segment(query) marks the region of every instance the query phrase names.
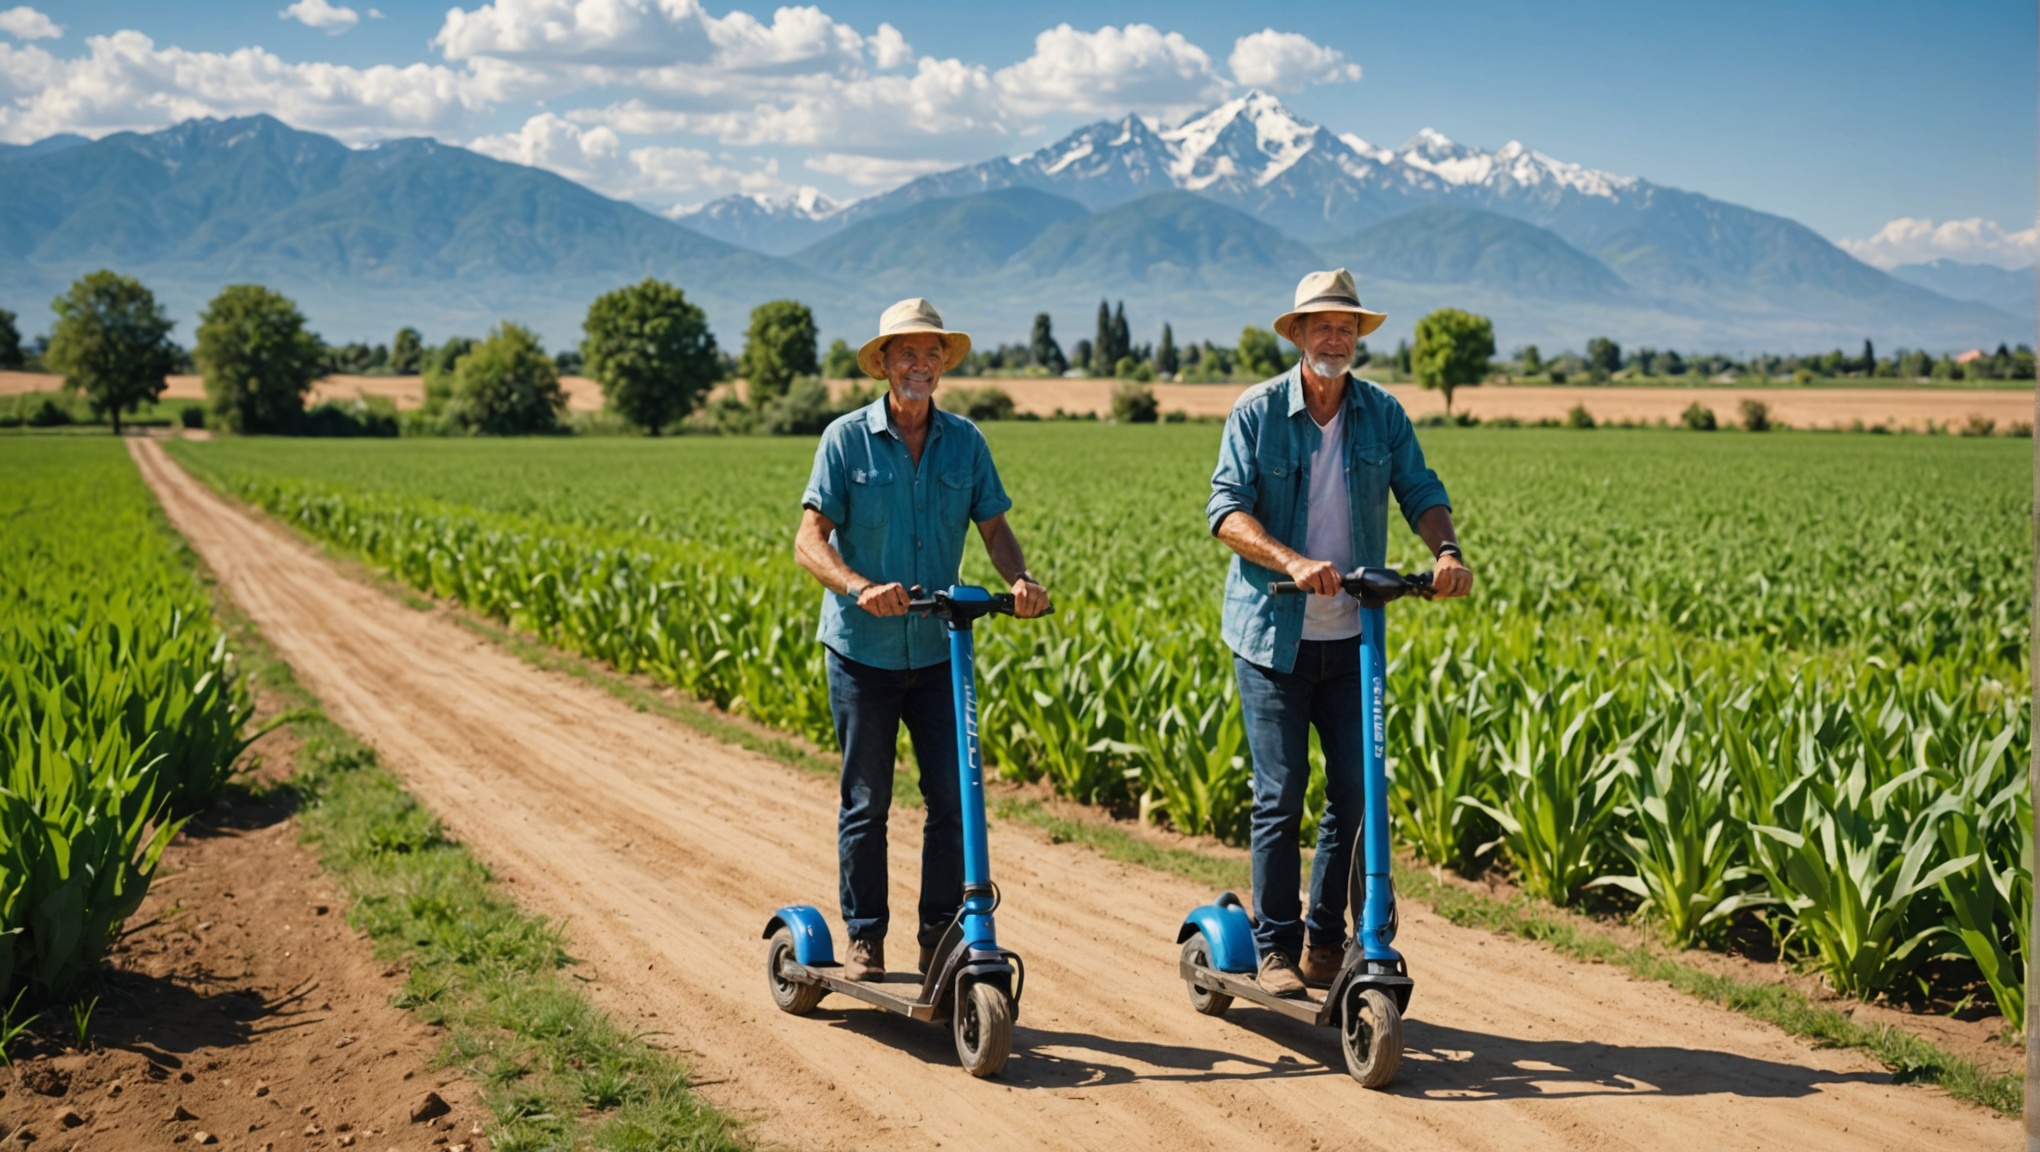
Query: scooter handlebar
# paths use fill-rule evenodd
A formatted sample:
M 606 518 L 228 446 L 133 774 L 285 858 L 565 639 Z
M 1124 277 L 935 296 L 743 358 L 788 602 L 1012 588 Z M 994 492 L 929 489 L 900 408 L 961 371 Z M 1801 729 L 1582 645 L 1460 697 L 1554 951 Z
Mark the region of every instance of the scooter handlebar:
M 1342 590 L 1366 604 L 1381 604 L 1410 594 L 1427 598 L 1432 595 L 1432 573 L 1423 573 L 1407 576 L 1389 568 L 1361 568 L 1341 578 Z M 1269 584 L 1269 592 L 1275 595 L 1296 594 L 1305 592 L 1295 581 L 1280 581 Z

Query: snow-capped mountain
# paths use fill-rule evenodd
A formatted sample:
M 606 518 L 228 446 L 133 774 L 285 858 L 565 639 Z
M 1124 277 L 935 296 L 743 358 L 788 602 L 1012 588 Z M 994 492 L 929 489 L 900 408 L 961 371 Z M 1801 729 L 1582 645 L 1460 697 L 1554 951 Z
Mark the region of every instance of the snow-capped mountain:
M 788 196 L 776 197 L 740 194 L 723 197 L 694 209 L 669 213 L 669 218 L 702 234 L 775 256 L 796 250 L 838 229 L 835 220 L 845 205 L 808 186 Z

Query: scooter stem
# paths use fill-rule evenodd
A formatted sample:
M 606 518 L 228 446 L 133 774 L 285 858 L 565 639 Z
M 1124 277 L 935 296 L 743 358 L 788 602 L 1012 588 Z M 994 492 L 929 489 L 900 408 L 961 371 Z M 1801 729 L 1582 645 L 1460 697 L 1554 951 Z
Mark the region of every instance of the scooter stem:
M 974 635 L 969 618 L 949 620 L 948 630 L 953 693 L 958 705 L 958 762 L 964 865 L 963 935 L 966 944 L 977 947 L 995 947 L 995 939 L 991 913 L 995 904 L 989 868 L 986 805 L 984 791 L 974 667 Z
M 1366 729 L 1363 745 L 1364 807 L 1362 843 L 1355 855 L 1355 868 L 1364 867 L 1364 892 L 1358 933 L 1363 955 L 1368 960 L 1399 961 L 1401 955 L 1391 946 L 1395 935 L 1394 896 L 1392 886 L 1385 758 L 1385 612 L 1380 606 L 1363 606 L 1361 655 L 1362 695 Z

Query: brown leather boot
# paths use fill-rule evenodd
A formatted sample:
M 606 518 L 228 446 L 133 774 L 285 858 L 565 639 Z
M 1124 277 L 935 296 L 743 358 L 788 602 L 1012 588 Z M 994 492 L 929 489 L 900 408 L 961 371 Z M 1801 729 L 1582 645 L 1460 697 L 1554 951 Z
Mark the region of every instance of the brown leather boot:
M 1305 984 L 1294 960 L 1285 953 L 1275 950 L 1262 958 L 1257 976 L 1257 982 L 1262 989 L 1272 995 L 1286 997 L 1297 997 L 1305 995 Z
M 1342 966 L 1343 949 L 1313 945 L 1307 947 L 1300 967 L 1302 979 L 1308 986 L 1328 987 L 1337 976 Z
M 852 981 L 879 982 L 885 979 L 885 971 L 882 940 L 851 939 L 845 963 L 845 976 Z

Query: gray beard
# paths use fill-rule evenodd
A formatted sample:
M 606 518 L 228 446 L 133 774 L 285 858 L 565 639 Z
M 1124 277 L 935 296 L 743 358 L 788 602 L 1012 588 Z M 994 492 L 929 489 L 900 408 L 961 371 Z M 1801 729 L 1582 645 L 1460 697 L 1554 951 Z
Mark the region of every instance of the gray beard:
M 1345 374 L 1350 368 L 1351 356 L 1342 361 L 1336 361 L 1307 356 L 1304 361 L 1312 371 L 1321 378 L 1335 379 Z

